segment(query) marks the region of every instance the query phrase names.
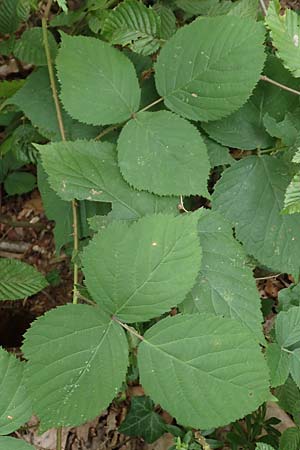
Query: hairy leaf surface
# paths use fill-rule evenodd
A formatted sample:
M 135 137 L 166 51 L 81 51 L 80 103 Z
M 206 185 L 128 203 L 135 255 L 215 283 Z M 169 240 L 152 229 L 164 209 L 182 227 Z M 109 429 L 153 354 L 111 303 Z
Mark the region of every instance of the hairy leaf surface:
M 300 239 L 299 235 L 300 219 L 299 215 L 281 215 L 286 188 L 291 178 L 289 173 L 290 169 L 283 161 L 270 156 L 255 157 L 251 156 L 239 161 L 225 171 L 220 181 L 217 183 L 213 197 L 213 208 L 221 212 L 235 226 L 237 238 L 244 244 L 247 253 L 251 254 L 263 264 L 275 270 L 298 274 L 300 266 Z
M 25 363 L 20 361 L 13 355 L 0 348 L 0 389 L 1 393 L 0 402 L 0 435 L 9 434 L 16 430 L 28 420 L 30 419 L 32 413 L 30 400 L 29 399 L 24 384 L 24 373 Z M 0 441 L 0 449 L 1 447 L 1 439 Z
M 25 381 L 35 412 L 41 420 L 44 431 L 52 427 L 79 425 L 91 419 L 108 406 L 118 391 L 125 378 L 128 361 L 128 344 L 123 330 L 97 307 L 69 304 L 50 311 L 35 321 L 26 333 L 23 348 L 25 356 L 28 360 L 25 373 Z
M 146 332 L 144 341 L 140 345 L 138 351 L 138 362 L 142 386 L 147 394 L 171 414 L 180 424 L 192 427 L 206 429 L 223 425 L 239 418 L 251 412 L 268 398 L 268 370 L 259 346 L 247 329 L 235 320 L 203 314 L 171 316 L 162 320 Z
M 186 294 L 192 287 L 200 267 L 201 253 L 196 227 L 196 219 L 193 215 L 174 217 L 170 215 L 155 215 L 142 218 L 129 227 L 125 222 L 114 222 L 103 231 L 97 234 L 84 250 L 82 259 L 87 288 L 96 302 L 110 314 L 114 314 L 120 319 L 127 322 L 144 321 L 160 315 L 183 300 Z
M 117 205 L 118 213 L 113 212 L 113 216 L 119 219 L 134 219 L 151 213 L 176 211 L 176 199 L 159 197 L 146 192 L 139 192 L 134 190 L 125 182 L 120 173 L 116 159 L 115 146 L 109 142 L 76 141 L 70 142 L 51 143 L 45 146 L 36 145 L 41 153 L 43 166 L 49 176 L 49 181 L 51 186 L 63 200 L 82 199 L 104 202 L 112 202 L 113 206 Z
M 198 232 L 203 253 L 201 267 L 196 283 L 183 304 L 183 310 L 190 313 L 199 312 L 213 313 L 217 315 L 230 317 L 244 323 L 258 340 L 263 340 L 262 325 L 261 303 L 251 269 L 246 266 L 246 256 L 241 245 L 233 238 L 231 225 L 218 213 L 205 211 L 200 217 L 198 224 Z
M 189 119 L 206 121 L 219 119 L 227 116 L 243 105 L 249 97 L 257 82 L 265 59 L 262 43 L 264 39 L 264 33 L 260 24 L 247 19 L 230 16 L 209 18 L 201 18 L 196 20 L 191 24 L 179 29 L 163 48 L 159 56 L 155 69 L 156 86 L 159 93 L 164 99 L 165 105 L 175 112 Z
M 103 125 L 122 122 L 128 119 L 138 109 L 140 100 L 140 89 L 133 65 L 122 53 L 108 44 L 95 38 L 82 36 L 71 36 L 64 34 L 62 38 L 62 43 L 56 60 L 58 75 L 61 85 L 61 98 L 64 106 L 71 116 L 82 122 L 94 125 Z
M 167 111 L 138 113 L 136 117 L 125 125 L 118 140 L 118 160 L 122 174 L 127 182 L 140 190 L 146 190 L 161 195 L 190 195 L 195 194 L 207 196 L 207 183 L 210 167 L 206 147 L 198 130 L 187 121 Z
M 48 283 L 41 273 L 36 270 L 33 266 L 17 260 L 0 258 L 0 300 L 11 300 L 24 299 L 24 298 L 32 295 L 46 287 Z

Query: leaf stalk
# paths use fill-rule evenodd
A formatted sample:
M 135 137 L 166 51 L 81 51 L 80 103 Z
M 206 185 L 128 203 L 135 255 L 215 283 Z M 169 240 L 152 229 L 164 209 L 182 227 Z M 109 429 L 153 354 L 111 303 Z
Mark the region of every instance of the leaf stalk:
M 50 11 L 52 4 L 52 0 L 48 0 L 42 20 L 43 43 L 44 45 L 47 62 L 48 71 L 50 80 L 50 84 L 53 98 L 55 105 L 57 119 L 62 141 L 66 142 L 66 136 L 63 122 L 62 113 L 59 101 L 56 84 L 55 77 L 48 38 L 47 29 L 48 20 Z M 73 242 L 74 258 L 76 259 L 78 253 L 79 243 L 78 223 L 78 219 L 77 204 L 75 198 L 72 202 L 73 226 Z M 74 259 L 73 264 L 73 304 L 78 304 L 78 288 L 77 290 L 79 269 L 78 265 Z

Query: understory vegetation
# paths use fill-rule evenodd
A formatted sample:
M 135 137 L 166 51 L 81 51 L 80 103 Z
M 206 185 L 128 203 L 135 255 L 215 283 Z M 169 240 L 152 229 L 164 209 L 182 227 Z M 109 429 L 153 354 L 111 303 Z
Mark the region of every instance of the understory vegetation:
M 126 405 L 126 415 L 119 414 L 115 429 L 126 438 L 139 437 L 141 449 L 168 434 L 172 435 L 172 450 L 300 450 L 300 189 L 300 18 L 293 2 L 246 0 L 88 0 L 76 1 L 0 0 L 0 52 L 3 64 L 0 87 L 0 154 L 1 208 L 27 201 L 33 191 L 41 201 L 48 232 L 53 232 L 56 257 L 71 274 L 69 295 L 38 312 L 29 325 L 17 350 L 0 346 L 0 450 L 30 450 L 43 448 L 24 438 L 31 416 L 37 417 L 39 434 L 55 428 L 57 450 L 64 448 L 63 429 L 84 425 L 113 406 Z M 46 289 L 60 285 L 62 274 L 52 269 L 41 270 L 31 261 L 0 249 L 0 302 L 14 307 L 41 293 L 53 299 Z M 42 229 L 38 218 L 26 223 L 5 218 L 1 209 L 0 223 L 9 225 L 0 240 L 10 236 L 14 227 Z M 266 279 L 277 292 L 273 295 L 262 295 Z M 4 71 L 13 61 L 17 69 Z M 109 448 L 131 448 L 122 443 Z

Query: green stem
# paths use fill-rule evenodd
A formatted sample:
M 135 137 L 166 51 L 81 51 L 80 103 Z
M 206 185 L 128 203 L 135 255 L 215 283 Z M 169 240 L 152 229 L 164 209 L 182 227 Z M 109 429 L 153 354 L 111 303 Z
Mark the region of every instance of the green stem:
M 52 3 L 52 0 L 48 0 L 42 20 L 43 43 L 44 45 L 47 62 L 48 71 L 49 75 L 52 94 L 55 106 L 57 119 L 62 141 L 66 141 L 66 136 L 63 121 L 61 109 L 58 96 L 54 72 L 48 39 L 47 28 L 48 19 Z M 77 256 L 79 246 L 78 219 L 76 199 L 72 201 L 73 222 L 74 234 L 73 232 L 74 250 L 74 258 L 78 257 Z M 79 269 L 75 259 L 73 262 L 74 267 L 73 276 L 73 302 L 75 305 L 78 301 L 78 292 L 77 288 L 78 282 L 78 277 Z
M 96 136 L 95 140 L 99 140 L 106 135 L 115 130 L 121 127 L 127 123 L 129 121 L 126 121 L 121 123 L 113 125 L 112 125 L 106 128 L 99 133 L 100 134 Z M 160 97 L 160 98 L 156 100 L 150 104 L 146 106 L 142 109 L 132 115 L 133 119 L 135 116 L 135 115 L 141 112 L 147 111 L 149 109 L 153 106 L 163 101 L 163 97 Z
M 138 338 L 139 340 L 143 341 L 144 339 L 144 337 L 139 334 L 135 329 L 129 326 L 125 323 L 122 322 L 114 316 L 112 316 L 112 320 L 113 320 L 121 326 L 130 333 Z
M 62 450 L 62 428 L 60 427 L 61 428 L 57 428 L 56 433 L 56 450 Z
M 280 83 L 264 75 L 261 75 L 260 78 L 260 80 L 265 81 L 278 87 L 284 90 L 292 93 L 296 95 L 300 96 L 300 91 L 298 91 Z
M 150 104 L 146 106 L 142 109 L 139 111 L 138 112 L 138 113 L 146 111 L 149 109 L 162 101 L 163 101 L 163 97 L 160 97 L 160 98 L 156 100 Z

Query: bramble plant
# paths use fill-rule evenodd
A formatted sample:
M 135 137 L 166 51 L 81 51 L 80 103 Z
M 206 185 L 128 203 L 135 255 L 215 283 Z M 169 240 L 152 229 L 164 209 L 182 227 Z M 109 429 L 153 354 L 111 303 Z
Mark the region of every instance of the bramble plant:
M 1 349 L 0 449 L 28 450 L 34 447 L 8 436 L 30 418 L 32 411 L 40 418 L 40 432 L 57 427 L 59 450 L 61 427 L 76 426 L 94 418 L 116 398 L 128 372 L 136 374 L 147 396 L 131 405 L 154 426 L 147 429 L 135 423 L 133 412 L 122 425 L 125 434 L 142 434 L 150 443 L 166 431 L 171 431 L 153 409 L 153 402 L 160 405 L 182 426 L 200 430 L 215 429 L 245 417 L 278 394 L 269 389 L 283 387 L 292 379 L 300 389 L 300 299 L 290 287 L 282 292 L 273 335 L 263 336 L 261 303 L 247 255 L 251 255 L 256 265 L 270 272 L 291 273 L 297 285 L 300 273 L 300 151 L 299 147 L 300 111 L 299 15 L 288 8 L 282 16 L 278 0 L 272 0 L 261 12 L 258 0 L 189 0 L 157 1 L 151 6 L 137 0 L 88 0 L 77 10 L 68 12 L 66 0 L 56 0 L 62 12 L 51 19 L 51 0 L 42 11 L 42 27 L 27 28 L 18 39 L 14 33 L 33 10 L 39 15 L 37 1 L 3 0 L 0 4 L 0 31 L 11 35 L 0 43 L 0 51 L 37 66 L 25 81 L 3 82 L 0 88 L 2 123 L 14 123 L 1 147 L 1 178 L 8 195 L 28 191 L 36 184 L 21 168 L 28 162 L 38 162 L 37 181 L 47 216 L 56 221 L 55 234 L 57 252 L 73 239 L 73 303 L 55 308 L 33 322 L 25 337 L 22 349 L 25 363 Z M 271 423 L 260 416 L 259 428 L 248 422 L 248 434 L 236 426 L 231 434 L 232 445 L 245 445 L 262 450 L 299 448 L 300 434 L 298 427 L 283 434 L 280 443 Z M 0 261 L 0 299 L 18 299 L 31 295 L 47 285 L 43 277 L 25 264 Z M 204 439 L 205 431 L 197 441 L 179 434 L 173 448 L 219 448 L 217 440 Z M 271 432 L 272 442 L 260 436 L 263 427 Z M 240 149 L 239 158 L 233 158 L 228 148 Z M 196 206 L 195 197 L 201 197 L 203 207 Z M 132 359 L 132 350 L 136 347 L 137 357 Z M 25 114 L 26 125 L 18 120 Z M 176 307 L 177 314 L 167 314 Z

